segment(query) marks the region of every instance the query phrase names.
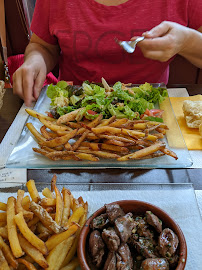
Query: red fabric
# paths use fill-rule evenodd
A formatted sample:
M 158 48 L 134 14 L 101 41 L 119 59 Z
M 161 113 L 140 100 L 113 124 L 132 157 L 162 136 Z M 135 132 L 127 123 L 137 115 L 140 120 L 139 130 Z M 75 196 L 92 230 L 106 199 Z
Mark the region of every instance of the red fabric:
M 13 83 L 12 78 L 13 75 L 16 70 L 23 64 L 24 60 L 24 55 L 22 54 L 17 55 L 8 57 L 8 64 L 9 72 L 11 80 L 11 84 Z M 52 84 L 50 83 L 56 84 L 58 80 L 57 79 L 52 73 L 49 73 L 46 77 L 46 79 L 43 86 L 47 85 L 48 84 Z
M 98 3 L 94 0 L 37 0 L 34 14 L 31 29 L 35 34 L 45 41 L 51 44 L 59 44 L 61 49 L 60 64 L 60 75 L 59 79 L 68 80 L 72 80 L 76 85 L 86 80 L 99 82 L 103 76 L 109 83 L 113 83 L 119 80 L 123 82 L 141 83 L 148 82 L 162 82 L 167 83 L 169 72 L 169 62 L 163 63 L 144 58 L 139 48 L 137 48 L 134 54 L 127 54 L 115 43 L 114 38 L 116 37 L 121 40 L 128 40 L 133 36 L 141 35 L 144 31 L 149 30 L 160 23 L 165 20 L 179 23 L 197 29 L 202 25 L 202 0 L 157 0 L 153 1 L 149 0 L 128 0 L 127 2 L 117 6 L 106 6 Z

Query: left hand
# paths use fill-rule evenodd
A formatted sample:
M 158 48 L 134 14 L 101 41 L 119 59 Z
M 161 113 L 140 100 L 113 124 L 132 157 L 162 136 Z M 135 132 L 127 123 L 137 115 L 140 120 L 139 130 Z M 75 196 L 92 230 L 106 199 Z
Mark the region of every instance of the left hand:
M 175 55 L 181 52 L 185 49 L 189 42 L 189 37 L 190 37 L 189 33 L 190 29 L 189 28 L 173 22 L 164 21 L 154 28 L 147 32 L 143 33 L 145 40 L 139 42 L 137 46 L 139 46 L 142 52 L 145 57 L 153 60 L 157 60 L 163 62 L 167 61 Z M 135 37 L 130 40 L 133 40 L 137 37 Z

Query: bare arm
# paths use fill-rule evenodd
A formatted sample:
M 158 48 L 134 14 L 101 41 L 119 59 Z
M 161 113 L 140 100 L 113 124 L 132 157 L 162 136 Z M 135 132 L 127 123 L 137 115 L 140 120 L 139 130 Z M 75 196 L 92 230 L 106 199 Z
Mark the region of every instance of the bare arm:
M 199 28 L 198 31 L 192 29 L 181 25 L 176 23 L 170 22 L 165 21 L 160 24 L 149 31 L 143 34 L 146 39 L 138 44 L 142 51 L 145 57 L 155 60 L 158 60 L 162 62 L 168 61 L 172 57 L 177 54 L 181 55 L 198 67 L 202 68 L 202 27 Z
M 197 31 L 190 29 L 189 34 L 190 32 L 189 39 L 189 40 L 184 48 L 179 54 L 184 57 L 197 67 L 202 68 L 202 25 Z
M 14 93 L 19 95 L 25 102 L 27 106 L 31 105 L 31 102 L 36 100 L 38 97 L 42 87 L 47 74 L 53 69 L 56 64 L 58 60 L 60 50 L 58 46 L 49 44 L 44 41 L 34 34 L 33 34 L 29 44 L 26 49 L 25 54 L 25 60 L 23 65 L 14 73 L 13 78 L 13 89 Z

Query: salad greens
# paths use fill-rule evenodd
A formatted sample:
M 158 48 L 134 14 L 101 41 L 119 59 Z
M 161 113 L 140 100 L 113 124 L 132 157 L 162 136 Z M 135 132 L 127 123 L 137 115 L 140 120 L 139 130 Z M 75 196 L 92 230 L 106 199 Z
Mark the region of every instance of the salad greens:
M 160 87 L 156 88 L 148 83 L 143 84 L 138 87 L 130 87 L 126 86 L 120 82 L 116 82 L 110 89 L 110 91 L 105 89 L 102 84 L 91 83 L 87 81 L 83 82 L 82 87 L 69 85 L 64 81 L 60 81 L 55 85 L 50 84 L 47 90 L 47 95 L 51 100 L 51 112 L 55 118 L 80 108 L 84 108 L 80 112 L 80 119 L 84 116 L 88 119 L 95 119 L 99 114 L 103 114 L 103 118 L 109 118 L 114 115 L 118 118 L 139 119 L 140 115 L 144 113 L 146 109 L 150 110 L 154 108 L 155 104 L 161 103 L 168 94 L 166 89 Z

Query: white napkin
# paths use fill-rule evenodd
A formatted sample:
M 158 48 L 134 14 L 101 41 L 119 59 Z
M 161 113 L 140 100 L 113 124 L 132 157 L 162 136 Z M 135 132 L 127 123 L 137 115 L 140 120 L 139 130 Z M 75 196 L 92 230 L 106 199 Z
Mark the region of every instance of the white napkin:
M 0 145 L 0 182 L 17 182 L 21 183 L 25 183 L 27 179 L 26 169 L 11 169 L 5 168 L 5 166 L 7 159 L 11 153 L 14 147 L 18 140 L 23 128 L 28 115 L 25 110 L 26 106 L 22 104 L 22 106 L 18 113 L 9 129 L 3 139 Z M 11 184 L 15 186 L 15 183 Z

